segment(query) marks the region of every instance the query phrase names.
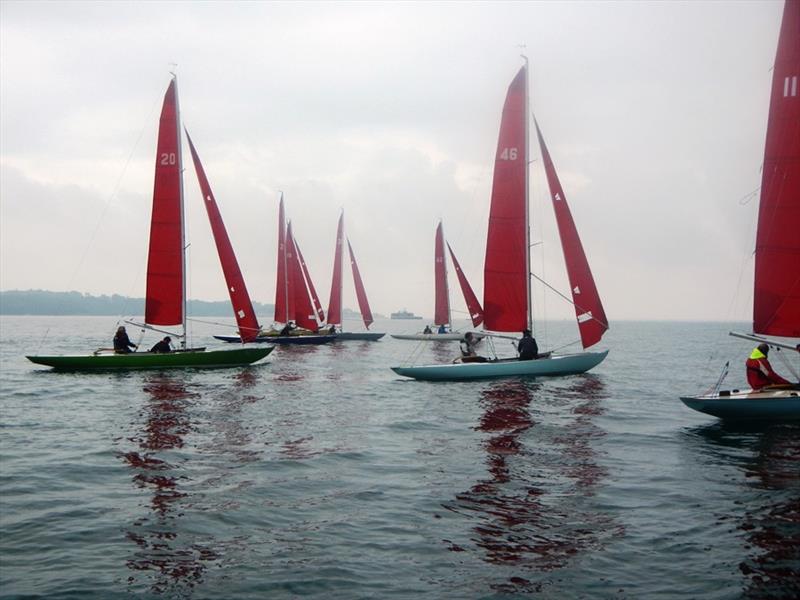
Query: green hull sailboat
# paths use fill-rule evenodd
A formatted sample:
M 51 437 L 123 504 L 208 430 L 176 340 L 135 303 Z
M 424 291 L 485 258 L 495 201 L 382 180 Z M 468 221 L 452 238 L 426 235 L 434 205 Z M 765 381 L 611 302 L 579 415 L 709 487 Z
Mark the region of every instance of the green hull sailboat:
M 215 368 L 249 365 L 267 356 L 274 349 L 269 346 L 245 346 L 231 350 L 206 350 L 202 348 L 186 348 L 186 322 L 185 235 L 180 122 L 176 80 L 173 76 L 165 95 L 159 125 L 148 261 L 145 318 L 145 326 L 181 326 L 181 333 L 171 334 L 180 340 L 180 350 L 165 353 L 151 352 L 116 353 L 102 349 L 88 355 L 48 355 L 26 356 L 30 361 L 59 370 L 85 371 L 188 368 Z M 245 284 L 213 194 L 192 142 L 188 139 L 202 193 L 230 296 L 242 343 L 253 341 L 259 326 Z
M 274 349 L 270 346 L 265 347 L 244 347 L 239 349 L 206 351 L 202 349 L 162 353 L 136 352 L 124 354 L 68 355 L 38 356 L 26 356 L 32 362 L 65 371 L 94 371 L 187 368 L 223 368 L 251 364 L 265 357 Z

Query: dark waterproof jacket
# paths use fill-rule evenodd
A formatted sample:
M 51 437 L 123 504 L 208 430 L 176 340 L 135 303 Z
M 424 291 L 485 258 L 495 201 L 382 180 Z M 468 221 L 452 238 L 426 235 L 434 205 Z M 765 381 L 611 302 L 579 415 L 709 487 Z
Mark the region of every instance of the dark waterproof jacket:
M 535 339 L 530 336 L 525 336 L 519 341 L 518 346 L 519 360 L 532 360 L 538 357 L 538 345 Z

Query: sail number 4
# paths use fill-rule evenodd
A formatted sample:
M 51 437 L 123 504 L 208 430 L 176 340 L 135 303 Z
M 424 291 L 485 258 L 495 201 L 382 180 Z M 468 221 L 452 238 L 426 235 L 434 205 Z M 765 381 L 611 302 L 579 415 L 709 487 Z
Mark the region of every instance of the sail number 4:
M 518 155 L 518 150 L 515 146 L 514 148 L 504 148 L 500 154 L 500 159 L 505 160 L 516 160 Z
M 160 159 L 160 165 L 176 165 L 176 153 L 162 153 Z

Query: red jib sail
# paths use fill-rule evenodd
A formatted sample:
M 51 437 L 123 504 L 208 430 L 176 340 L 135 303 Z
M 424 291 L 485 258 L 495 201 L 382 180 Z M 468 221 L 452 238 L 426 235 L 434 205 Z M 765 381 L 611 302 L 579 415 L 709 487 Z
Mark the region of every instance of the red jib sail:
M 373 318 L 363 283 L 350 242 L 348 241 L 348 249 L 350 257 L 353 278 L 359 307 L 365 327 L 368 329 L 373 322 Z
M 155 325 L 177 325 L 183 322 L 184 301 L 183 228 L 180 138 L 178 119 L 178 107 L 175 78 L 170 83 L 164 99 L 159 126 L 147 272 L 145 322 Z
M 463 295 L 474 327 L 478 326 L 483 322 L 484 316 L 483 311 L 477 298 L 452 250 L 448 242 L 447 247 L 452 260 Z
M 443 227 L 441 221 L 436 229 L 435 240 L 435 262 L 434 266 L 435 284 L 435 302 L 434 325 L 445 325 L 450 323 L 450 313 L 449 298 L 445 257 Z
M 526 142 L 526 108 L 527 70 L 524 65 L 509 86 L 503 110 L 495 161 L 484 270 L 484 325 L 487 330 L 506 332 L 519 332 L 529 327 L 528 301 L 529 279 L 527 221 L 527 176 L 528 164 Z
M 292 234 L 291 222 L 287 229 L 286 237 L 287 253 L 287 278 L 290 282 L 290 290 L 293 296 L 293 301 L 290 307 L 289 320 L 294 322 L 300 327 L 315 331 L 318 326 L 306 284 L 298 249 Z
M 342 325 L 341 311 L 342 301 L 342 265 L 343 259 L 342 255 L 344 239 L 343 228 L 343 213 L 339 218 L 336 237 L 336 241 L 332 280 L 328 312 L 328 324 Z
M 286 243 L 286 227 L 283 196 L 281 193 L 279 209 L 277 266 L 276 289 L 274 316 L 274 321 L 280 323 L 288 323 L 291 319 L 289 316 L 289 299 L 291 296 L 289 292 L 289 280 L 287 276 L 287 264 L 288 266 L 287 254 L 289 250 Z
M 582 244 L 564 193 L 537 122 L 536 130 L 549 187 L 562 247 L 583 347 L 587 348 L 597 343 L 608 328 L 606 317 Z
M 302 270 L 303 275 L 308 291 L 309 296 L 317 319 L 322 322 L 326 319 L 319 299 L 311 278 L 305 261 L 296 239 L 294 241 L 295 248 Z
M 773 74 L 763 169 L 755 258 L 753 329 L 755 333 L 800 338 L 800 1 L 786 0 Z
M 212 231 L 239 331 L 240 336 L 243 342 L 249 342 L 254 341 L 260 328 L 237 260 L 220 212 L 203 167 L 190 136 L 186 130 L 186 135 L 202 194 L 204 199 L 204 203 Z

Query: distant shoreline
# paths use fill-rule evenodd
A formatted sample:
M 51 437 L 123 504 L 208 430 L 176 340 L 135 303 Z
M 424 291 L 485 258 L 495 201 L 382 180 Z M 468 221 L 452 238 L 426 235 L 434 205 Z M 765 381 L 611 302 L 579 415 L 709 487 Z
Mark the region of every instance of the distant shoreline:
M 58 292 L 43 290 L 9 290 L 0 292 L 0 315 L 7 316 L 103 316 L 144 315 L 144 298 L 133 298 L 115 294 L 96 296 L 75 291 L 65 292 Z M 233 312 L 229 301 L 188 300 L 187 311 L 191 317 L 233 317 Z M 257 316 L 271 319 L 274 314 L 274 304 L 253 302 L 253 308 Z M 348 319 L 360 319 L 359 313 L 344 309 L 343 316 Z M 381 314 L 375 317 L 383 318 Z

